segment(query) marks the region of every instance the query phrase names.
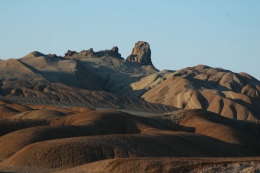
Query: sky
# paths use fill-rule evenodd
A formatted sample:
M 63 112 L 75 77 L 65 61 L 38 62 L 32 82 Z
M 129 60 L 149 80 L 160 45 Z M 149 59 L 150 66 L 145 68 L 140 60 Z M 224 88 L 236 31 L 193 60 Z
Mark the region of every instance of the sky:
M 132 49 L 137 41 L 144 41 L 149 42 L 152 54 L 151 58 L 155 67 L 160 70 L 166 69 L 171 70 L 176 70 L 201 64 L 207 65 L 213 67 L 218 67 L 237 72 L 245 72 L 260 80 L 260 0 L 165 0 L 161 1 L 157 0 L 133 0 L 129 1 L 113 0 L 48 0 L 41 1 L 29 0 L 0 0 L 0 59 L 16 58 L 20 58 L 33 51 L 37 51 L 47 54 L 51 53 L 63 56 L 67 50 L 74 50 L 76 51 L 87 50 L 92 47 L 95 51 L 110 49 L 114 46 L 118 46 L 119 51 L 124 59 L 131 54 Z

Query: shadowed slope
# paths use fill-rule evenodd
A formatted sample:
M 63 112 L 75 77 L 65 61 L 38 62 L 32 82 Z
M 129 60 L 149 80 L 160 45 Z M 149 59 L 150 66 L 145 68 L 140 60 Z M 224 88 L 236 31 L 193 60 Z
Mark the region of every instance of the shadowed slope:
M 172 120 L 172 121 L 183 125 L 187 122 L 191 122 L 190 123 L 191 126 L 195 126 L 197 124 L 206 124 L 210 123 L 219 124 L 232 128 L 239 130 L 244 133 L 245 133 L 250 136 L 256 140 L 258 140 L 258 136 L 260 131 L 260 126 L 258 121 L 249 121 L 237 120 L 221 116 L 221 115 L 211 112 L 199 109 L 192 109 L 190 110 L 180 110 L 169 113 L 162 115 L 160 115 L 164 118 Z
M 27 56 L 25 57 L 20 59 L 21 63 L 25 66 L 32 70 L 34 73 L 39 75 L 49 82 L 54 83 L 62 83 L 72 87 L 82 88 L 86 89 L 95 90 L 103 90 L 102 87 L 102 82 L 99 78 L 99 76 L 97 76 L 82 66 L 80 62 L 73 60 L 68 60 L 56 58 L 51 57 L 47 55 L 37 57 L 31 56 Z
M 199 110 L 196 111 L 192 110 L 188 111 L 182 111 L 186 113 L 180 123 L 180 124 L 184 126 L 193 127 L 195 128 L 195 133 L 197 133 L 212 137 L 216 139 L 241 146 L 248 149 L 253 150 L 259 155 L 260 153 L 260 144 L 258 140 L 260 132 L 260 126 L 255 123 L 245 122 L 241 121 L 236 123 L 237 120 L 229 119 L 231 120 L 224 120 L 225 118 L 213 113 L 213 114 L 208 112 Z
M 31 127 L 36 126 L 46 125 L 49 124 L 47 121 L 41 120 L 21 120 L 5 119 L 0 119 L 0 136 L 7 134 L 14 131 L 22 129 Z M 6 144 L 9 144 L 7 143 L 9 142 L 5 141 Z

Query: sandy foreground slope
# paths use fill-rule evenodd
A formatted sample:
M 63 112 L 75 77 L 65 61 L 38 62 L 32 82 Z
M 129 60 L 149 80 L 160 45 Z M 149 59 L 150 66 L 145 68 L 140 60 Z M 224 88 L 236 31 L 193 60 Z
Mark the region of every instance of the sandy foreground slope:
M 49 106 L 25 105 L 1 102 L 7 106 L 1 108 L 8 112 L 13 113 L 14 110 L 21 112 L 14 115 L 10 115 L 9 118 L 2 118 L 0 122 L 2 127 L 0 141 L 0 170 L 12 172 L 49 172 L 53 171 L 84 172 L 141 172 L 145 171 L 154 172 L 170 172 L 176 170 L 189 170 L 203 169 L 212 165 L 226 167 L 232 163 L 252 164 L 256 170 L 259 160 L 260 148 L 258 139 L 259 135 L 259 126 L 257 123 L 231 119 L 222 116 L 214 113 L 201 110 L 178 110 L 167 114 L 135 115 L 119 111 L 98 110 L 82 108 L 76 108 L 68 109 Z M 236 169 L 242 169 L 241 165 Z

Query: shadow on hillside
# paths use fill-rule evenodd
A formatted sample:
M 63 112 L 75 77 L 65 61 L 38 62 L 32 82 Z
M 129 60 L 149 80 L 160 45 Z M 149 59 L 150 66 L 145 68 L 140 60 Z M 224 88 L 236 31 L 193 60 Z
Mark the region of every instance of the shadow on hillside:
M 90 79 L 91 78 L 86 77 L 86 75 L 81 73 L 73 75 L 69 73 L 60 71 L 57 72 L 53 71 L 40 71 L 33 67 L 21 61 L 19 62 L 23 64 L 23 65 L 35 73 L 41 76 L 48 81 L 54 83 L 61 83 L 71 87 L 92 90 L 95 88 L 96 88 L 97 91 L 100 91 L 100 89 L 103 86 L 99 86 L 100 88 L 94 87 L 96 86 L 88 83 L 95 81 Z

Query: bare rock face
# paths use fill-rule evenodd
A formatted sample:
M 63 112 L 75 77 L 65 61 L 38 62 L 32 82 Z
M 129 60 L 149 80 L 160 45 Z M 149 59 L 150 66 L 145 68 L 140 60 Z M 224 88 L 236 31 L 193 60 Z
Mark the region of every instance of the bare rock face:
M 128 56 L 126 60 L 130 62 L 135 62 L 139 63 L 143 65 L 151 65 L 153 66 L 151 59 L 151 51 L 149 43 L 142 41 L 138 41 L 135 45 L 135 46 L 132 51 L 131 55 Z
M 67 58 L 73 58 L 77 59 L 92 58 L 97 57 L 96 53 L 93 51 L 93 48 L 88 49 L 90 50 L 83 50 L 80 52 L 79 52 L 68 50 L 67 53 L 65 53 L 64 57 Z
M 102 50 L 98 52 L 96 52 L 97 56 L 99 57 L 108 56 L 120 59 L 124 59 L 121 57 L 121 55 L 118 50 L 119 50 L 117 46 L 115 46 L 110 50 Z
M 93 51 L 93 48 L 91 48 L 88 50 L 83 50 L 80 52 L 72 51 L 68 50 L 65 54 L 64 56 L 67 58 L 84 59 L 91 58 L 97 58 L 105 56 L 114 57 L 112 58 L 124 59 L 120 56 L 122 55 L 118 52 L 118 47 L 114 46 L 111 50 L 103 50 L 96 52 Z

